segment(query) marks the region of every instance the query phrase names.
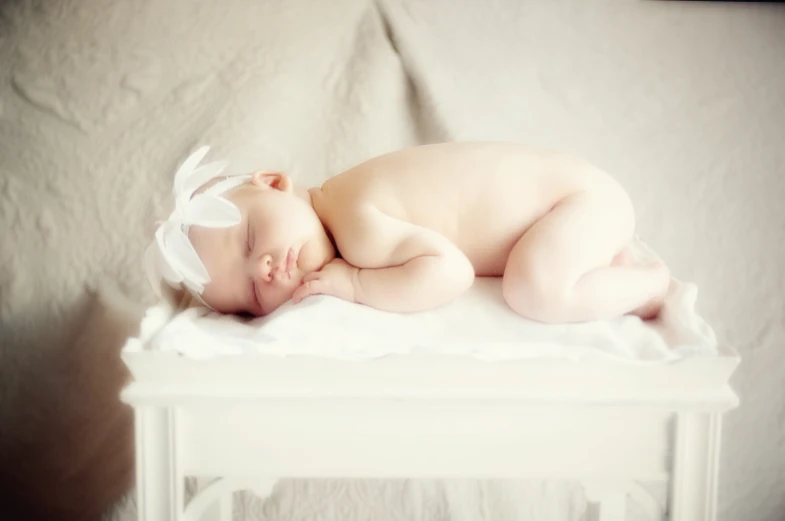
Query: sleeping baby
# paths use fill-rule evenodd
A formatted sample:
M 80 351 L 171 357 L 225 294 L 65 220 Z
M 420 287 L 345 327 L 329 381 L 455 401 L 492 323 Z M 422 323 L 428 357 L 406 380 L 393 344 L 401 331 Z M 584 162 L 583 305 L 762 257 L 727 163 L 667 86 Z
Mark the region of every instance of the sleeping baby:
M 205 146 L 189 157 L 175 175 L 176 210 L 159 228 L 145 259 L 153 284 L 165 283 L 188 290 L 198 301 L 218 312 L 264 316 L 290 300 L 295 304 L 312 295 L 329 295 L 385 311 L 404 313 L 432 309 L 450 302 L 468 289 L 476 277 L 501 277 L 503 298 L 514 311 L 531 320 L 547 323 L 567 323 L 606 319 L 630 313 L 648 319 L 658 315 L 669 287 L 670 273 L 663 263 L 637 264 L 628 248 L 635 226 L 634 210 L 626 191 L 606 173 L 576 157 L 505 143 L 443 143 L 410 148 L 373 158 L 327 180 L 322 186 L 303 190 L 282 172 L 260 171 L 245 175 L 222 176 L 224 162 L 198 166 L 208 151 Z

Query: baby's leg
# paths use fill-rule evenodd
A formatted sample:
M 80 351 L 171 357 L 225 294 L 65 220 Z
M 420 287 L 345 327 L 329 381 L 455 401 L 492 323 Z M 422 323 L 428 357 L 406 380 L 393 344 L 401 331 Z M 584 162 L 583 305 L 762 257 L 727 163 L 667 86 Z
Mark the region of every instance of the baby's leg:
M 521 238 L 510 253 L 504 274 L 503 287 L 505 299 L 514 310 L 527 318 L 548 323 L 599 320 L 632 313 L 648 318 L 656 316 L 666 293 L 670 278 L 667 268 L 660 263 L 646 266 L 636 266 L 625 248 L 634 232 L 634 212 L 627 196 L 619 190 L 610 189 L 605 192 L 577 194 L 562 201 L 532 226 Z

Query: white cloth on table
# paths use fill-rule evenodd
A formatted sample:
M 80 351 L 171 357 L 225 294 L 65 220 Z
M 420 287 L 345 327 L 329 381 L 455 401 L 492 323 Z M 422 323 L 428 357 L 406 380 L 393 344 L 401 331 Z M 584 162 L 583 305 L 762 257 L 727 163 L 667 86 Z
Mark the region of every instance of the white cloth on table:
M 156 350 L 177 352 L 185 356 L 204 359 L 218 356 L 254 353 L 279 356 L 305 355 L 350 359 L 364 359 L 407 354 L 432 355 L 463 355 L 494 361 L 549 357 L 575 360 L 610 359 L 636 363 L 664 363 L 695 355 L 717 354 L 716 338 L 713 331 L 697 313 L 695 307 L 697 292 L 695 285 L 673 280 L 662 312 L 658 320 L 646 322 L 634 316 L 576 324 L 548 325 L 524 319 L 512 311 L 502 299 L 500 278 L 478 278 L 468 292 L 444 307 L 414 314 L 389 313 L 327 296 L 313 296 L 296 305 L 288 303 L 266 317 L 251 319 L 219 314 L 202 308 L 190 308 L 176 315 L 153 335 L 150 347 Z M 656 257 L 641 241 L 635 240 L 633 251 L 639 259 Z

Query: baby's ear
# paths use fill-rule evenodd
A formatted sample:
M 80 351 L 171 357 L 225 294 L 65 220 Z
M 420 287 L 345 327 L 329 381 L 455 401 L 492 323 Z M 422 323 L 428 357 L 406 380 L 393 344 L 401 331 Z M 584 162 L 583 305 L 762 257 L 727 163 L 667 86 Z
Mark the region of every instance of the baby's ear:
M 251 181 L 255 186 L 264 187 L 269 187 L 275 189 L 286 191 L 289 187 L 290 183 L 288 176 L 280 172 L 266 171 L 259 170 L 253 173 Z

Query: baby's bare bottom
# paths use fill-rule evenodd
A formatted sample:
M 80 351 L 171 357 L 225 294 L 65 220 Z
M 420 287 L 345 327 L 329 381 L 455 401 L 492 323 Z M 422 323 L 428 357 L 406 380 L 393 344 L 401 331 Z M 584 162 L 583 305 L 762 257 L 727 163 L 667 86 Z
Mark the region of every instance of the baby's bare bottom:
M 504 298 L 514 311 L 525 317 L 545 323 L 564 323 L 606 319 L 628 314 L 636 314 L 644 318 L 653 318 L 658 314 L 669 285 L 670 275 L 664 264 L 636 265 L 627 247 L 634 233 L 635 220 L 633 209 L 628 197 L 621 189 L 612 186 L 587 193 L 578 193 L 563 200 L 541 218 L 523 234 L 510 253 L 503 277 Z

